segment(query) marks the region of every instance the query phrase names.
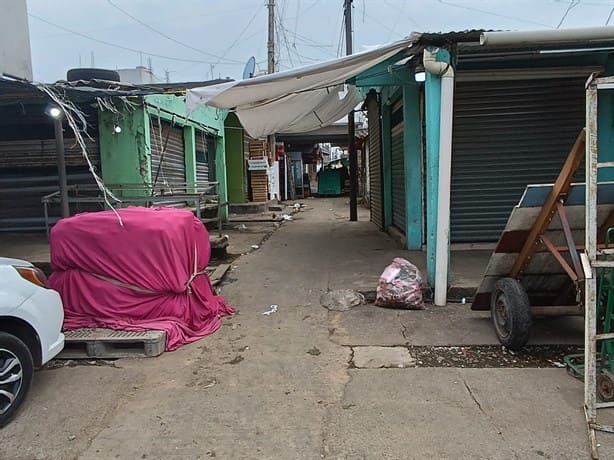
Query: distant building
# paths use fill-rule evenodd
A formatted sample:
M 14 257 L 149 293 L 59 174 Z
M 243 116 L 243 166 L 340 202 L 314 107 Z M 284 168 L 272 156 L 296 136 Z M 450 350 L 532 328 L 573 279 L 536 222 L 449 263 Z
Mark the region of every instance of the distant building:
M 117 72 L 119 73 L 121 82 L 133 84 L 148 84 L 163 83 L 165 80 L 157 76 L 148 68 L 143 66 L 137 66 L 136 68 L 122 69 L 118 69 Z M 0 0 L 1 1 L 9 1 L 7 0 Z
M 29 80 L 33 80 L 31 54 L 26 0 L 0 0 L 0 48 L 0 75 L 5 74 Z

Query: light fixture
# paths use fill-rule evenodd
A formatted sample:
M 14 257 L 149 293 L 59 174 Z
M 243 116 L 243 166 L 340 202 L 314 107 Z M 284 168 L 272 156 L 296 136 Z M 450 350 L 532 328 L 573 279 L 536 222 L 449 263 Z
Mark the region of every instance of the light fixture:
M 117 134 L 121 133 L 122 130 L 120 126 L 119 125 L 115 125 L 113 131 Z
M 415 75 L 415 81 L 418 82 L 424 82 L 425 80 L 426 75 L 424 71 L 420 71 L 422 72 L 416 72 Z
M 57 107 L 53 106 L 48 109 L 48 115 L 55 119 L 57 119 L 61 117 L 62 113 L 62 111 Z

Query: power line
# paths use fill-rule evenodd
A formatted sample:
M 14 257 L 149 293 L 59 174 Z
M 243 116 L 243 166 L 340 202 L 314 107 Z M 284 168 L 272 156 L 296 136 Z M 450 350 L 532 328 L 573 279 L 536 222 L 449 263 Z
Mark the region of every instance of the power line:
M 208 56 L 216 58 L 221 60 L 223 58 L 217 55 L 200 49 L 180 41 L 157 29 L 151 26 L 147 23 L 143 21 L 131 14 L 127 11 L 117 5 L 111 0 L 106 0 L 110 5 L 142 26 L 167 39 L 175 43 L 202 54 Z M 240 61 L 232 60 L 232 61 L 241 63 Z
M 340 56 L 342 52 L 342 48 L 345 29 L 344 18 L 344 11 L 343 6 L 342 4 L 341 9 L 340 31 L 337 48 L 337 52 L 336 54 L 338 58 Z
M 390 6 L 393 7 L 399 11 L 399 13 L 403 14 L 413 25 L 417 27 L 417 29 L 420 29 L 421 27 L 415 19 L 406 12 L 405 11 L 405 2 L 403 2 L 401 8 L 396 5 L 389 2 L 389 0 L 385 0 L 385 3 Z M 363 12 L 365 11 L 365 7 L 363 2 Z M 399 19 L 400 18 L 397 18 L 397 23 Z
M 614 7 L 613 7 L 610 12 L 606 21 L 605 25 L 607 26 L 609 24 L 610 18 L 611 20 L 613 13 L 614 15 Z
M 239 34 L 229 47 L 223 52 L 223 56 L 226 56 L 236 45 L 242 37 L 258 15 L 262 10 L 258 9 L 251 18 L 246 25 Z M 223 57 L 219 57 L 221 58 L 212 66 L 214 67 L 220 63 Z
M 308 37 L 302 35 L 297 33 L 295 33 L 297 39 L 301 42 L 301 46 L 316 48 L 334 48 L 334 45 L 330 45 L 314 41 Z M 336 54 L 329 50 L 330 51 L 324 51 L 336 58 Z M 288 33 L 292 32 L 285 28 L 282 23 L 282 27 Z
M 122 45 L 98 39 L 77 31 L 52 22 L 28 12 L 28 16 L 44 23 L 70 33 L 95 42 L 108 46 L 136 53 L 173 61 L 210 64 L 210 61 L 180 58 L 147 52 Z M 243 63 L 235 62 L 228 62 L 227 65 L 238 65 Z
M 281 25 L 281 22 L 283 19 L 280 14 L 280 18 L 275 18 L 275 22 L 277 34 L 280 39 L 279 42 L 283 41 L 286 51 L 287 56 L 291 66 L 294 67 L 294 63 L 291 54 L 290 46 L 285 33 L 284 29 Z
M 579 4 L 580 2 L 579 0 L 577 1 L 572 0 L 569 5 L 562 17 L 559 23 L 556 28 L 559 29 L 560 27 L 563 23 L 565 19 L 571 10 Z
M 441 0 L 437 0 L 441 3 L 450 6 L 471 11 L 479 12 L 485 14 L 510 20 L 537 25 L 550 28 L 553 28 L 553 26 L 548 24 L 541 23 L 539 22 L 511 16 L 509 16 L 473 7 L 458 4 L 447 1 Z

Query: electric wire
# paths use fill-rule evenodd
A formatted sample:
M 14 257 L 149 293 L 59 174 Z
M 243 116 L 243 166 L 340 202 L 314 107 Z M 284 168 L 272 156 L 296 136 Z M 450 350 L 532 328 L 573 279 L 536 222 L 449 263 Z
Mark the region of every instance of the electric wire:
M 581 3 L 579 2 L 581 1 L 574 1 L 572 0 L 569 5 L 562 17 L 559 23 L 556 28 L 559 29 L 560 27 L 563 23 L 565 19 L 571 10 Z
M 449 1 L 437 0 L 442 4 L 470 11 L 478 12 L 489 15 L 515 21 L 537 25 L 550 28 L 554 28 L 552 25 L 546 24 L 539 22 L 513 16 L 509 16 L 478 8 L 457 4 Z
M 258 15 L 258 14 L 262 12 L 262 9 L 258 9 L 250 19 L 246 25 L 235 39 L 227 49 L 223 51 L 222 56 L 217 62 L 213 64 L 213 68 L 219 64 L 223 58 L 225 56 L 238 44 L 240 40 L 251 25 Z
M 211 61 L 181 58 L 169 56 L 148 52 L 119 44 L 110 42 L 96 38 L 80 32 L 55 23 L 34 14 L 28 12 L 28 16 L 49 25 L 89 40 L 95 42 L 108 46 L 136 53 L 168 60 L 182 62 L 184 62 L 211 64 Z M 235 62 L 226 62 L 227 65 L 243 65 L 243 63 L 237 61 Z
M 345 35 L 345 31 L 344 22 L 345 15 L 343 13 L 343 5 L 342 7 L 342 11 L 340 25 L 340 30 L 337 48 L 337 54 L 336 52 L 337 57 L 341 57 L 343 39 Z
M 396 9 L 412 23 L 418 29 L 422 28 L 421 27 L 417 21 L 405 11 L 405 2 L 403 2 L 401 8 L 396 5 L 391 3 L 389 0 L 385 0 L 384 3 Z M 397 16 L 397 23 L 399 18 Z M 363 7 L 364 9 L 364 5 L 363 3 Z M 395 27 L 396 29 L 396 24 Z
M 200 49 L 180 41 L 157 29 L 148 24 L 117 5 L 111 0 L 107 0 L 107 3 L 125 15 L 144 27 L 165 38 L 168 40 L 192 50 L 207 56 L 213 57 L 219 59 L 223 59 L 222 57 L 217 55 Z M 242 62 L 234 60 L 232 61 L 241 63 Z

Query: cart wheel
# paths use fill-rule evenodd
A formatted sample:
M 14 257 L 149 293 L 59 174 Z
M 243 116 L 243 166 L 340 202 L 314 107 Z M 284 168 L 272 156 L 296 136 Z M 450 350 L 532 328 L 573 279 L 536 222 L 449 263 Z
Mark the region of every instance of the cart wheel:
M 610 376 L 604 373 L 597 374 L 597 389 L 599 396 L 602 401 L 607 402 L 614 401 L 614 382 Z
M 500 342 L 507 348 L 513 350 L 519 350 L 523 348 L 528 341 L 530 329 L 532 324 L 529 301 L 526 291 L 517 280 L 510 278 L 503 278 L 497 282 L 491 300 L 491 316 L 496 334 Z

